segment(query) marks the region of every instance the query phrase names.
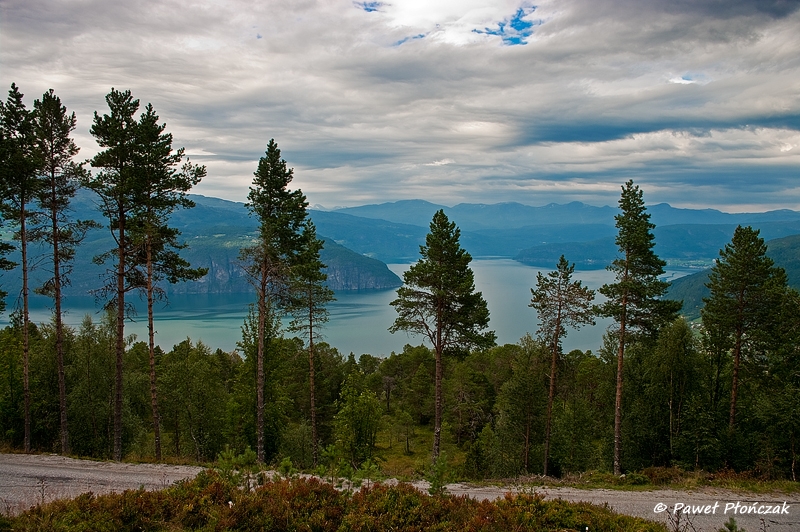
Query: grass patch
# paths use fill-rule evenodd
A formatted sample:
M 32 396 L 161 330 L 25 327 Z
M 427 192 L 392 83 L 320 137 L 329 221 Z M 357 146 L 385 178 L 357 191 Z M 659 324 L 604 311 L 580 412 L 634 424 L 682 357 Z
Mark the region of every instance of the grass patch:
M 376 444 L 376 457 L 383 475 L 389 478 L 395 478 L 401 481 L 408 481 L 417 480 L 425 477 L 432 462 L 433 430 L 432 426 L 416 426 L 406 443 L 406 436 L 388 429 L 380 431 Z M 455 481 L 457 475 L 464 463 L 466 455 L 456 444 L 442 437 L 441 450 L 448 458 L 448 464 Z
M 585 489 L 610 489 L 640 491 L 659 489 L 670 489 L 678 491 L 686 491 L 704 488 L 715 488 L 744 493 L 779 493 L 792 494 L 800 492 L 800 483 L 788 480 L 773 480 L 762 478 L 751 472 L 736 472 L 727 470 L 711 473 L 700 471 L 685 471 L 678 468 L 650 467 L 641 471 L 619 476 L 606 472 L 593 471 L 577 474 L 566 475 L 562 478 L 544 477 L 521 477 L 518 481 L 528 486 L 569 487 Z

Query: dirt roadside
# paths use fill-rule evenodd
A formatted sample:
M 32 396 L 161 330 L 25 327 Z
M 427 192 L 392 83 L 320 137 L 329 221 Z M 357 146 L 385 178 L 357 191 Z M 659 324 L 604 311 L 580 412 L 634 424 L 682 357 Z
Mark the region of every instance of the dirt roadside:
M 691 512 L 702 512 L 697 515 L 682 514 L 680 530 L 703 532 L 716 532 L 730 516 L 734 516 L 738 524 L 749 532 L 764 530 L 771 532 L 787 532 L 800 530 L 800 498 L 796 495 L 774 494 L 747 494 L 708 489 L 686 492 L 670 490 L 639 491 L 635 492 L 600 489 L 584 490 L 573 488 L 539 488 L 534 490 L 547 498 L 589 502 L 602 505 L 607 504 L 617 512 L 668 523 L 668 514 L 674 515 L 675 506 L 686 505 Z M 98 494 L 123 491 L 127 489 L 161 489 L 180 479 L 192 477 L 203 469 L 199 467 L 156 464 L 134 464 L 80 460 L 53 455 L 0 454 L 0 510 L 4 513 L 18 513 L 37 503 L 72 497 L 88 491 Z M 513 487 L 474 486 L 466 484 L 449 484 L 447 488 L 452 495 L 465 495 L 478 499 L 495 499 L 518 489 Z M 778 514 L 742 513 L 745 508 L 778 511 Z M 414 483 L 420 489 L 427 489 L 427 483 Z

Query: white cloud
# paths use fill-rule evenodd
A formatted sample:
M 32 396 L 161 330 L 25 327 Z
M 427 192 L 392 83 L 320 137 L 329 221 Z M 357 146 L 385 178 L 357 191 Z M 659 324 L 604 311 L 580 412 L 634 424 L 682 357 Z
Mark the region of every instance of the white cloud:
M 337 206 L 413 197 L 485 202 L 515 200 L 536 204 L 577 199 L 614 204 L 620 182 L 631 176 L 656 188 L 647 201 L 688 201 L 688 190 L 716 192 L 705 196 L 720 206 L 785 204 L 796 200 L 787 183 L 798 176 L 800 80 L 800 15 L 769 3 L 729 2 L 721 12 L 690 2 L 679 2 L 668 12 L 661 2 L 622 0 L 542 0 L 524 21 L 540 21 L 525 46 L 504 46 L 502 37 L 473 31 L 496 27 L 534 5 L 516 0 L 471 0 L 428 3 L 411 0 L 386 1 L 370 12 L 351 0 L 252 3 L 241 0 L 114 3 L 102 1 L 7 0 L 0 5 L 0 85 L 19 84 L 28 102 L 52 86 L 79 119 L 76 139 L 87 158 L 97 149 L 88 131 L 93 111 L 105 112 L 104 96 L 111 87 L 128 88 L 144 103 L 151 101 L 179 145 L 210 170 L 197 192 L 242 200 L 268 139 L 275 138 L 311 202 Z M 751 194 L 745 191 L 746 170 L 756 176 Z

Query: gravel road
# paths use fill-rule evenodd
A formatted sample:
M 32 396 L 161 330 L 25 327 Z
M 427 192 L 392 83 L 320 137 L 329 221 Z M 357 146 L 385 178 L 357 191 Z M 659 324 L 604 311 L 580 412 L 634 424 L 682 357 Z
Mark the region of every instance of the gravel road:
M 691 513 L 706 512 L 695 515 L 682 514 L 679 530 L 702 532 L 716 532 L 730 516 L 734 516 L 738 524 L 749 532 L 790 532 L 800 530 L 800 497 L 795 495 L 773 494 L 743 494 L 723 490 L 705 489 L 693 491 L 656 490 L 632 492 L 600 489 L 584 490 L 573 488 L 541 488 L 534 490 L 550 499 L 560 498 L 571 501 L 584 501 L 600 505 L 607 504 L 617 512 L 668 523 L 667 515 L 673 515 L 676 507 L 688 507 Z M 131 464 L 80 460 L 53 455 L 0 454 L 0 511 L 7 513 L 18 513 L 39 502 L 72 497 L 88 491 L 99 494 L 140 488 L 160 489 L 178 480 L 196 475 L 202 468 L 197 467 L 147 464 Z M 496 499 L 516 489 L 451 483 L 447 488 L 453 495 L 466 495 L 478 499 Z M 776 514 L 742 513 L 744 507 L 781 512 Z M 421 489 L 426 489 L 427 485 L 423 482 L 414 484 Z
M 38 503 L 64 498 L 71 498 L 90 491 L 96 494 L 116 492 L 143 487 L 147 489 L 161 489 L 178 480 L 195 476 L 203 468 L 190 466 L 178 466 L 159 464 L 134 464 L 80 460 L 54 455 L 0 454 L 0 511 L 7 513 L 18 513 Z
M 705 489 L 690 491 L 659 490 L 645 491 L 620 491 L 616 490 L 538 487 L 534 490 L 549 499 L 562 499 L 575 502 L 584 501 L 599 505 L 607 504 L 619 513 L 650 519 L 668 524 L 668 530 L 675 530 L 675 508 L 688 508 L 689 514 L 678 511 L 680 517 L 677 530 L 689 532 L 717 532 L 732 515 L 739 526 L 750 532 L 766 531 L 771 532 L 795 532 L 800 530 L 800 498 L 796 495 L 774 494 L 747 494 L 715 489 Z M 447 491 L 454 494 L 465 494 L 477 499 L 494 499 L 502 495 L 503 490 L 491 487 L 487 488 L 458 484 L 450 484 Z M 775 515 L 771 514 L 756 515 L 752 513 L 741 514 L 744 507 L 752 508 L 755 502 L 755 508 L 776 510 L 783 513 Z M 765 520 L 762 526 L 761 517 Z

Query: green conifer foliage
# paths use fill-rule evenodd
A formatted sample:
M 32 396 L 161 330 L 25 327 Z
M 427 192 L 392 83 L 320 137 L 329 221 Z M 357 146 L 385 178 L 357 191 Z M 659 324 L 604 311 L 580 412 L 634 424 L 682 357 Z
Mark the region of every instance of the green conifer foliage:
M 537 289 L 531 289 L 532 297 L 530 306 L 537 310 L 540 323 L 538 334 L 540 338 L 550 350 L 551 358 L 547 412 L 546 418 L 543 466 L 543 474 L 547 476 L 551 429 L 553 400 L 555 395 L 557 366 L 561 351 L 561 339 L 565 337 L 569 328 L 579 328 L 583 325 L 594 325 L 594 319 L 591 305 L 594 298 L 594 291 L 584 287 L 580 281 L 571 281 L 575 266 L 570 264 L 562 254 L 555 270 L 545 276 L 537 272 Z M 525 467 L 527 471 L 528 466 L 526 454 Z
M 29 326 L 29 275 L 30 271 L 29 244 L 33 239 L 28 224 L 37 220 L 37 212 L 32 208 L 32 204 L 42 185 L 39 173 L 41 166 L 41 155 L 37 148 L 34 126 L 34 113 L 26 108 L 18 87 L 12 83 L 6 102 L 0 102 L 0 138 L 2 138 L 2 151 L 0 161 L 0 197 L 3 217 L 13 221 L 17 227 L 14 237 L 19 243 L 22 283 L 23 371 L 25 432 L 24 451 L 31 452 L 30 386 L 29 365 L 30 349 Z M 6 260 L 0 264 L 3 269 L 7 269 L 10 264 Z
M 494 331 L 483 331 L 488 327 L 489 319 L 488 307 L 481 293 L 475 291 L 474 275 L 469 266 L 472 258 L 459 244 L 460 230 L 449 221 L 442 209 L 433 215 L 425 246 L 420 247 L 421 259 L 404 274 L 404 285 L 397 290 L 398 297 L 391 303 L 399 315 L 389 330 L 393 333 L 403 331 L 424 336 L 432 344 L 436 361 L 435 386 L 435 415 L 433 457 L 435 462 L 439 455 L 442 417 L 442 381 L 443 375 L 442 358 L 444 354 L 472 348 L 487 348 L 493 346 L 496 338 Z
M 257 334 L 256 370 L 257 378 L 256 422 L 257 438 L 256 450 L 260 463 L 265 461 L 264 442 L 264 357 L 269 338 L 265 338 L 269 316 L 280 308 L 284 308 L 289 300 L 289 289 L 292 267 L 296 265 L 303 246 L 303 228 L 306 221 L 307 200 L 300 189 L 292 191 L 288 187 L 293 177 L 293 170 L 288 168 L 275 141 L 270 139 L 265 155 L 260 158 L 246 206 L 259 222 L 258 233 L 253 245 L 240 250 L 240 260 L 256 292 Z
M 298 261 L 292 270 L 291 293 L 289 309 L 294 318 L 289 326 L 289 330 L 295 332 L 308 339 L 310 406 L 312 450 L 312 460 L 315 467 L 318 461 L 318 432 L 316 411 L 315 356 L 314 346 L 316 340 L 321 339 L 320 328 L 328 319 L 327 304 L 335 299 L 333 291 L 324 284 L 328 276 L 323 271 L 325 265 L 321 262 L 319 253 L 323 246 L 323 241 L 317 238 L 315 226 L 311 220 L 306 220 L 303 232 L 303 247 L 298 257 Z
M 763 239 L 759 237 L 759 231 L 751 228 L 738 226 L 730 243 L 720 250 L 720 256 L 710 273 L 707 285 L 711 292 L 701 313 L 705 328 L 713 333 L 721 349 L 730 351 L 733 360 L 729 425 L 731 431 L 735 429 L 737 403 L 740 380 L 740 370 L 743 359 L 754 356 L 772 336 L 770 332 L 772 324 L 777 322 L 777 314 L 781 307 L 781 298 L 786 291 L 787 281 L 784 269 L 775 267 L 772 260 L 766 256 L 767 247 Z
M 663 275 L 665 263 L 652 251 L 655 243 L 652 231 L 655 227 L 651 222 L 644 203 L 642 191 L 630 180 L 623 186 L 619 204 L 621 213 L 615 216 L 618 233 L 616 240 L 620 255 L 607 269 L 615 274 L 615 282 L 603 285 L 599 290 L 608 300 L 595 309 L 600 316 L 613 318 L 618 324 L 618 341 L 613 468 L 616 475 L 621 474 L 621 437 L 623 370 L 624 353 L 631 334 L 654 338 L 661 326 L 674 320 L 682 304 L 674 301 L 661 299 L 668 287 L 668 283 L 660 280 L 659 276 Z
M 178 252 L 187 246 L 179 242 L 180 231 L 169 226 L 169 219 L 173 212 L 180 208 L 191 208 L 196 205 L 186 195 L 206 174 L 205 166 L 194 165 L 188 161 L 178 168 L 184 157 L 184 149 L 172 150 L 172 134 L 165 132 L 166 124 L 160 124 L 152 105 L 148 104 L 137 124 L 137 151 L 135 163 L 137 179 L 141 188 L 141 195 L 131 219 L 130 232 L 134 249 L 132 282 L 145 292 L 147 302 L 151 405 L 155 440 L 155 461 L 161 461 L 160 420 L 156 379 L 154 309 L 154 300 L 166 298 L 166 291 L 158 284 L 165 279 L 171 283 L 199 279 L 207 273 L 207 268 L 193 268 Z
M 40 170 L 42 185 L 37 196 L 38 205 L 42 212 L 42 224 L 37 229 L 37 236 L 49 245 L 53 253 L 48 257 L 51 275 L 37 291 L 53 298 L 53 314 L 55 329 L 55 345 L 59 386 L 60 432 L 61 452 L 67 455 L 70 451 L 67 417 L 67 399 L 64 363 L 64 329 L 62 314 L 63 287 L 69 285 L 76 249 L 89 229 L 96 226 L 95 222 L 73 220 L 69 215 L 71 201 L 79 187 L 79 179 L 83 174 L 83 168 L 71 160 L 80 151 L 71 136 L 76 126 L 76 113 L 68 114 L 59 97 L 51 89 L 43 94 L 42 99 L 34 101 L 34 130 L 42 165 Z

